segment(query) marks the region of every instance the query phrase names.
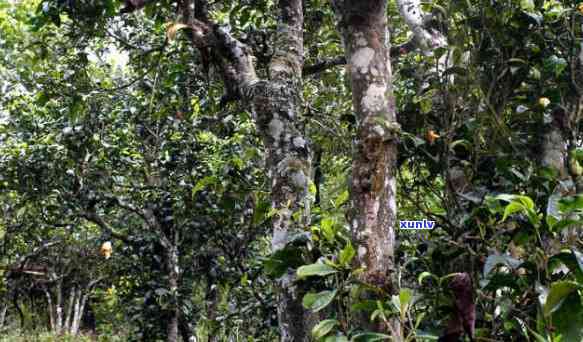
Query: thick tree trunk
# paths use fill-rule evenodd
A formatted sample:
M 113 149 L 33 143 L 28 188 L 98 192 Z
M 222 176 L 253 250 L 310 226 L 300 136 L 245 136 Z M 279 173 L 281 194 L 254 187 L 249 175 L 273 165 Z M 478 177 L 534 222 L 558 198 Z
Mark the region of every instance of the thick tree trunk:
M 224 58 L 222 69 L 228 91 L 226 97 L 241 95 L 250 103 L 253 116 L 257 128 L 263 139 L 267 160 L 268 174 L 271 184 L 271 199 L 273 208 L 277 210 L 272 221 L 273 228 L 272 251 L 276 252 L 285 247 L 295 233 L 302 232 L 309 222 L 310 212 L 310 204 L 308 200 L 308 187 L 311 174 L 308 142 L 301 131 L 300 126 L 302 84 L 301 80 L 303 61 L 303 9 L 301 0 L 279 0 L 280 13 L 273 56 L 269 64 L 269 80 L 259 80 L 256 74 L 250 49 L 217 26 L 211 23 L 205 15 L 198 15 L 196 20 L 192 23 L 192 43 L 202 49 L 208 49 L 210 44 L 216 53 Z M 290 269 L 288 273 L 277 281 L 279 323 L 282 341 L 307 341 L 316 316 L 305 312 L 301 304 L 303 295 L 294 280 L 295 270 Z M 293 213 L 299 213 L 301 218 L 299 222 L 292 219 Z
M 272 252 L 276 252 L 284 248 L 293 235 L 304 232 L 303 228 L 309 224 L 310 206 L 308 199 L 308 187 L 311 174 L 310 157 L 308 142 L 298 124 L 301 115 L 302 95 L 301 80 L 303 61 L 303 12 L 301 0 L 281 0 L 280 5 L 280 23 L 276 41 L 276 51 L 269 68 L 272 80 L 260 82 L 255 86 L 252 103 L 254 117 L 258 130 L 263 137 L 271 186 L 271 195 L 272 207 L 278 211 L 273 220 Z M 302 305 L 303 292 L 294 282 L 295 270 L 290 269 L 288 273 L 278 280 L 278 316 L 282 341 L 309 341 L 311 327 L 316 323 L 316 316 L 305 311 Z M 292 214 L 300 212 L 301 222 L 293 222 Z
M 353 97 L 353 105 L 358 122 L 357 136 L 352 168 L 351 197 L 352 203 L 351 227 L 354 239 L 358 242 L 358 264 L 365 269 L 360 276 L 362 281 L 384 290 L 387 296 L 397 291 L 393 278 L 396 217 L 396 191 L 395 164 L 397 152 L 397 143 L 400 127 L 396 121 L 395 108 L 392 93 L 392 80 L 386 14 L 386 1 L 380 0 L 354 1 L 337 0 L 333 2 L 339 20 L 338 25 L 343 41 L 350 74 Z M 375 328 L 390 332 L 394 341 L 402 340 L 400 325 L 398 319 L 392 319 L 387 326 L 380 325 Z

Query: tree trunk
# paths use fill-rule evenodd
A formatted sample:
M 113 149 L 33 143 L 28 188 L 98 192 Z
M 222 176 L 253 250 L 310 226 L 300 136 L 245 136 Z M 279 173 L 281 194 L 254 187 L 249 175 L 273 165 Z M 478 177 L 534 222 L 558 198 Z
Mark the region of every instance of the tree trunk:
M 74 336 L 77 335 L 82 317 L 83 316 L 85 303 L 88 294 L 83 295 L 82 292 L 83 292 L 80 287 L 77 291 L 76 299 L 74 307 L 73 315 L 70 327 L 69 328 L 69 333 Z
M 65 329 L 70 332 L 73 319 L 73 314 L 74 310 L 75 302 L 77 299 L 77 290 L 74 286 L 71 290 L 69 297 L 69 300 L 67 304 L 67 307 L 65 315 L 64 328 Z
M 8 303 L 4 301 L 3 300 L 0 310 L 0 332 L 4 327 L 8 306 Z
M 352 168 L 351 193 L 352 212 L 350 216 L 350 223 L 354 238 L 358 245 L 358 264 L 365 269 L 360 275 L 360 280 L 384 290 L 386 295 L 394 294 L 397 290 L 393 278 L 396 217 L 396 191 L 395 164 L 397 152 L 397 143 L 400 127 L 396 120 L 394 101 L 392 94 L 392 81 L 388 31 L 387 32 L 386 1 L 381 0 L 351 1 L 337 0 L 333 2 L 338 19 L 338 28 L 342 36 L 351 79 L 354 109 L 358 121 L 357 136 Z M 376 329 L 390 332 L 394 341 L 402 341 L 401 328 L 398 319 L 391 319 L 387 325 L 376 325 Z
M 62 282 L 60 279 L 56 284 L 56 292 L 55 315 L 55 332 L 58 336 L 62 331 L 63 325 L 63 309 L 62 304 L 63 306 L 62 295 Z
M 179 322 L 179 326 L 180 334 L 182 337 L 183 342 L 195 342 L 196 338 L 193 333 L 194 330 L 191 325 L 184 316 L 182 313 L 180 316 Z
M 279 5 L 281 13 L 279 27 L 276 37 L 276 50 L 269 67 L 271 78 L 269 82 L 260 82 L 255 86 L 252 103 L 253 114 L 258 130 L 262 136 L 266 152 L 266 158 L 271 184 L 271 197 L 272 207 L 278 211 L 272 221 L 273 228 L 272 251 L 274 253 L 284 248 L 292 236 L 304 232 L 304 227 L 309 224 L 310 206 L 308 199 L 308 187 L 311 174 L 310 155 L 308 143 L 298 124 L 301 115 L 302 95 L 302 85 L 301 80 L 303 61 L 303 9 L 301 0 L 281 0 Z M 303 292 L 294 282 L 295 270 L 291 270 L 277 281 L 278 303 L 278 313 L 281 341 L 309 341 L 311 327 L 316 323 L 316 316 L 304 310 L 302 304 Z M 293 222 L 292 215 L 300 212 L 301 222 Z
M 178 342 L 180 309 L 178 301 L 178 288 L 179 276 L 178 255 L 176 246 L 175 245 L 170 248 L 166 248 L 166 267 L 168 272 L 169 282 L 169 287 L 172 298 L 171 307 L 168 314 L 170 315 L 167 327 L 167 342 Z
M 55 310 L 55 309 L 53 305 L 51 294 L 49 290 L 45 288 L 44 290 L 43 290 L 47 299 L 47 307 L 49 318 L 49 326 L 50 330 L 55 331 L 56 329 L 55 314 L 54 316 Z
M 13 298 L 13 305 L 18 313 L 20 319 L 20 323 L 21 329 L 24 329 L 25 327 L 25 320 L 24 313 L 18 302 L 19 293 L 18 291 L 14 291 Z
M 269 66 L 269 80 L 259 80 L 256 75 L 251 49 L 235 39 L 227 32 L 209 21 L 206 15 L 197 15 L 198 21 L 192 23 L 193 28 L 191 37 L 193 44 L 204 50 L 212 46 L 217 54 L 224 58 L 222 69 L 227 93 L 225 98 L 242 97 L 250 104 L 253 118 L 264 143 L 268 173 L 271 185 L 271 203 L 276 212 L 272 220 L 273 229 L 272 252 L 277 252 L 284 248 L 293 236 L 298 232 L 302 233 L 309 222 L 310 206 L 307 195 L 310 175 L 310 157 L 308 143 L 299 126 L 302 100 L 303 32 L 303 9 L 301 0 L 280 0 L 278 27 L 275 39 L 274 53 Z M 295 270 L 290 269 L 288 273 L 277 281 L 278 313 L 281 336 L 281 341 L 308 341 L 310 328 L 316 321 L 316 316 L 306 312 L 301 305 L 303 294 L 294 281 Z M 291 216 L 297 212 L 302 219 L 294 222 Z

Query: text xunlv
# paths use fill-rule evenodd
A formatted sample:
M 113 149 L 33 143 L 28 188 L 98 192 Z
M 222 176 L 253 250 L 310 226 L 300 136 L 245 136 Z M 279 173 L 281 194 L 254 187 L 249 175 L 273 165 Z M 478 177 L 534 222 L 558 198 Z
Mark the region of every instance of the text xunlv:
M 411 221 L 407 220 L 403 220 L 399 221 L 399 228 L 402 229 L 426 229 L 430 230 L 434 228 L 435 226 L 435 221 L 431 221 L 424 219 L 422 220 L 415 220 Z

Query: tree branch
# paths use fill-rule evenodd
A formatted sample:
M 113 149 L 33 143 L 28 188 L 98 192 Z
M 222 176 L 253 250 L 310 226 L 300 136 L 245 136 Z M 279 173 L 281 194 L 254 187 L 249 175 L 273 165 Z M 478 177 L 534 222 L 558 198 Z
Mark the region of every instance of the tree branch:
M 121 233 L 115 231 L 108 223 L 103 220 L 103 218 L 93 211 L 91 212 L 82 212 L 81 216 L 89 221 L 94 223 L 103 231 L 115 238 L 125 243 L 130 243 L 129 237 Z
M 425 14 L 421 8 L 421 0 L 397 0 L 399 11 L 404 20 L 413 33 L 416 44 L 426 55 L 431 55 L 434 49 L 447 46 L 447 40 L 445 36 L 436 29 L 427 27 L 433 16 Z
M 346 64 L 346 60 L 345 56 L 337 56 L 312 65 L 304 66 L 302 72 L 303 76 L 307 76 L 322 72 L 334 67 Z M 414 38 L 402 44 L 390 47 L 390 53 L 392 62 L 395 62 L 400 56 L 408 53 L 416 49 L 416 43 Z

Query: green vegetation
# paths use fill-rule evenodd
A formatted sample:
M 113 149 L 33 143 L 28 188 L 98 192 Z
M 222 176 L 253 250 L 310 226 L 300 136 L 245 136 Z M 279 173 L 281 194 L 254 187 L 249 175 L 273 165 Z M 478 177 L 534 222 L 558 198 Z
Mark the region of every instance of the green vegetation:
M 235 1 L 169 0 L 0 0 L 0 341 L 285 341 L 500 341 L 583 342 L 583 3 L 572 1 L 411 1 L 239 0 Z M 419 234 L 399 229 L 399 220 L 434 220 L 436 228 Z M 426 16 L 415 26 L 401 5 L 408 3 Z M 390 48 L 382 38 L 386 25 L 373 14 L 374 9 L 387 18 Z M 290 10 L 303 3 L 303 14 Z

